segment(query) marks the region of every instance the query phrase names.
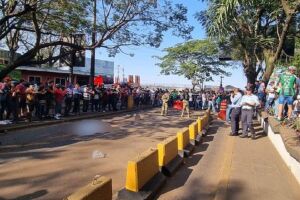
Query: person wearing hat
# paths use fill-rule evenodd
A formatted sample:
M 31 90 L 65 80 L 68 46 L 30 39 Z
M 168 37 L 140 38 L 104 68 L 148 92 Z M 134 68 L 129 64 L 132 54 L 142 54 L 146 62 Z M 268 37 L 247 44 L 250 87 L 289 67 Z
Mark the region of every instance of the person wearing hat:
M 278 115 L 278 119 L 280 122 L 283 118 L 283 113 L 284 105 L 287 104 L 288 106 L 288 119 L 290 119 L 292 114 L 293 109 L 292 109 L 296 86 L 296 75 L 295 77 L 296 68 L 295 66 L 291 66 L 288 68 L 288 72 L 287 72 L 283 74 L 279 77 L 279 104 Z
M 186 111 L 188 116 L 188 118 L 190 118 L 189 103 L 189 96 L 187 88 L 186 90 L 184 90 L 182 97 L 182 102 L 183 104 L 181 116 L 182 117 L 184 116 L 184 112 Z
M 258 97 L 255 95 L 253 93 L 254 88 L 251 86 L 247 86 L 246 88 L 246 92 L 243 96 L 240 102 L 240 104 L 242 111 L 241 118 L 243 133 L 239 136 L 242 138 L 248 137 L 248 129 L 250 130 L 252 139 L 255 139 L 255 132 L 253 126 L 253 116 L 255 108 L 260 105 L 260 103 Z
M 167 91 L 163 94 L 161 99 L 162 101 L 161 116 L 167 116 L 168 110 L 168 103 L 170 99 L 170 95 L 168 90 L 165 90 Z

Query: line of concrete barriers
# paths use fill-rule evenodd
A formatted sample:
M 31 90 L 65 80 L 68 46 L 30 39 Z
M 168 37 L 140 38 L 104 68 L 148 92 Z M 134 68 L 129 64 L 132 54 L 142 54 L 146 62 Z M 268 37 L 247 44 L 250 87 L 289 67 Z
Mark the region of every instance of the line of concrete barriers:
M 166 177 L 172 176 L 178 168 L 182 165 L 184 158 L 190 156 L 195 146 L 201 143 L 203 137 L 206 133 L 209 124 L 210 110 L 206 110 L 204 116 L 200 117 L 186 128 L 181 129 L 176 136 L 169 137 L 157 145 L 157 148 L 151 148 L 140 154 L 135 158 L 129 161 L 127 166 L 126 183 L 125 188 L 118 192 L 117 200 L 153 199 L 161 187 L 167 179 Z M 66 200 L 112 200 L 112 182 L 111 178 L 103 177 L 96 177 L 92 182 L 66 198 Z

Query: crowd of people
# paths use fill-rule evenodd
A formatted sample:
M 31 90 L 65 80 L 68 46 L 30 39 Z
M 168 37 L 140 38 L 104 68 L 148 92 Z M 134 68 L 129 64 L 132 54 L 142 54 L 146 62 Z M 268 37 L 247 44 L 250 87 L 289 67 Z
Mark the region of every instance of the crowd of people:
M 214 112 L 219 112 L 222 101 L 227 105 L 226 116 L 226 120 L 231 126 L 231 134 L 229 135 L 235 136 L 239 135 L 243 138 L 250 137 L 255 139 L 256 135 L 253 126 L 253 118 L 259 109 L 264 110 L 270 113 L 272 110 L 272 113 L 278 121 L 289 120 L 300 116 L 300 79 L 295 75 L 296 71 L 296 67 L 290 66 L 287 71 L 281 74 L 276 82 L 272 80 L 266 87 L 266 83 L 262 81 L 256 81 L 255 84 L 248 84 L 243 90 L 236 88 L 232 91 L 229 92 L 220 87 L 219 91 L 198 91 L 198 92 L 188 89 L 180 91 L 173 90 L 172 92 L 165 91 L 162 97 L 162 108 L 161 115 L 167 115 L 168 106 L 173 106 L 173 103 L 178 100 L 182 102 L 182 117 L 186 110 L 189 118 L 189 108 L 192 107 L 196 110 L 199 109 L 210 109 Z M 239 125 L 241 121 L 242 127 L 242 134 L 239 134 Z
M 63 86 L 50 81 L 44 84 L 39 84 L 29 83 L 23 80 L 17 81 L 13 81 L 9 78 L 5 78 L 0 84 L 0 121 L 7 123 L 16 123 L 21 121 L 42 120 L 52 118 L 57 119 L 61 119 L 62 116 L 76 115 L 87 112 L 103 112 L 127 109 L 129 96 L 132 96 L 133 106 L 138 107 L 142 105 L 148 105 L 159 106 L 162 90 L 158 89 L 154 90 L 138 87 L 134 87 L 127 85 L 111 85 L 110 87 L 106 87 L 103 85 L 98 85 L 93 88 L 88 85 L 79 86 L 79 84 Z
M 252 131 L 251 125 L 253 116 L 258 108 L 264 109 L 269 112 L 272 111 L 276 118 L 280 121 L 285 118 L 290 119 L 300 114 L 300 80 L 295 76 L 296 68 L 291 65 L 288 72 L 282 74 L 279 78 L 279 82 L 270 81 L 267 87 L 263 81 L 258 81 L 254 84 L 248 84 L 244 91 L 237 88 L 230 92 L 226 91 L 221 87 L 218 91 L 195 91 L 190 89 L 178 90 L 172 90 L 152 89 L 137 87 L 132 87 L 128 85 L 113 85 L 110 87 L 104 87 L 104 85 L 98 85 L 93 88 L 88 85 L 68 84 L 67 87 L 56 84 L 52 81 L 42 84 L 35 84 L 29 83 L 23 80 L 18 81 L 13 81 L 7 77 L 0 84 L 0 121 L 5 120 L 11 123 L 15 123 L 21 120 L 30 121 L 33 119 L 41 120 L 50 118 L 59 119 L 63 116 L 78 115 L 83 112 L 100 112 L 115 111 L 127 108 L 130 95 L 136 108 L 142 105 L 162 106 L 161 115 L 167 115 L 168 107 L 173 106 L 176 101 L 182 101 L 182 112 L 181 117 L 186 111 L 188 118 L 190 115 L 190 108 L 197 110 L 201 110 L 209 108 L 214 112 L 219 112 L 221 103 L 225 101 L 227 105 L 226 116 L 226 121 L 232 125 L 232 135 L 237 135 L 239 128 L 239 120 L 245 126 L 242 137 L 246 135 L 246 130 Z
M 284 120 L 290 121 L 295 118 L 299 117 L 300 111 L 300 79 L 296 75 L 296 67 L 290 66 L 287 71 L 283 73 L 279 76 L 277 81 L 272 80 L 266 87 L 266 82 L 258 81 L 254 84 L 248 84 L 246 88 L 245 93 L 239 89 L 235 89 L 231 94 L 229 99 L 228 97 L 228 104 L 226 120 L 231 124 L 231 128 L 232 130 L 231 135 L 238 135 L 239 125 L 240 119 L 242 123 L 242 133 L 241 137 L 246 137 L 251 136 L 254 140 L 255 134 L 253 127 L 252 122 L 253 117 L 258 109 L 264 110 L 273 115 L 280 122 Z M 248 131 L 250 131 L 251 135 L 248 135 Z

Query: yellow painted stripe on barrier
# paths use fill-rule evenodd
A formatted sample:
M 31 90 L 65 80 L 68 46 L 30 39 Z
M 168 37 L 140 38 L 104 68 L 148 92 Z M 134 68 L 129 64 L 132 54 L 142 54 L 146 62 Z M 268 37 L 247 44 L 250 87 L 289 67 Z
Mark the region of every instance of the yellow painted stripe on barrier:
M 158 150 L 156 149 L 149 149 L 141 154 L 133 160 L 129 161 L 128 164 L 127 169 L 126 184 L 125 188 L 128 190 L 135 192 L 138 192 L 155 174 L 159 172 L 158 159 Z
M 105 177 L 98 177 L 100 178 L 96 178 L 89 184 L 80 189 L 65 199 L 68 200 L 94 200 L 98 199 L 105 200 L 111 200 L 112 198 L 112 179 Z
M 178 143 L 178 150 L 184 150 L 184 149 L 189 142 L 189 129 L 187 128 L 185 128 L 183 129 L 177 133 Z
M 200 134 L 203 129 L 202 125 L 203 123 L 203 118 L 201 117 L 202 118 L 198 117 L 197 121 L 198 125 L 198 133 Z
M 165 140 L 157 145 L 158 151 L 158 157 L 159 165 L 160 167 L 165 166 L 171 161 L 178 155 L 178 145 L 177 147 L 178 140 L 176 136 L 171 136 L 173 137 L 170 137 Z
M 195 123 L 193 123 L 189 125 L 189 136 L 190 140 L 195 140 L 197 135 L 196 128 L 195 130 L 196 126 L 195 128 Z

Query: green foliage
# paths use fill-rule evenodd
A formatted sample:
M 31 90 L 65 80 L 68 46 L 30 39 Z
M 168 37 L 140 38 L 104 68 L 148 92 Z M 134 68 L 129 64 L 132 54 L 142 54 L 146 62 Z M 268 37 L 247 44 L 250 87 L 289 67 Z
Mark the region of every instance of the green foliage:
M 48 63 L 52 60 L 56 61 L 63 56 L 68 56 L 75 51 L 90 50 L 97 48 L 105 48 L 111 56 L 122 51 L 122 47 L 132 45 L 136 46 L 147 45 L 154 47 L 159 47 L 163 39 L 164 33 L 168 31 L 172 31 L 173 35 L 182 37 L 186 39 L 190 39 L 190 32 L 194 29 L 187 22 L 187 9 L 181 4 L 175 4 L 168 0 L 155 1 L 143 0 L 49 0 L 42 1 L 32 0 L 20 0 L 16 1 L 6 0 L 0 1 L 0 45 L 12 52 L 21 51 L 24 53 L 16 59 L 12 58 L 12 62 L 4 69 L 0 71 L 0 79 L 17 67 L 21 65 L 32 65 Z M 70 38 L 70 34 L 81 34 L 85 35 L 85 40 L 84 44 L 75 44 Z M 96 21 L 94 26 L 94 2 L 97 2 L 96 11 Z M 60 49 L 68 49 L 61 55 Z M 96 34 L 95 41 L 92 40 L 94 32 Z M 51 55 L 48 54 L 48 47 L 51 51 Z
M 289 1 L 284 0 L 280 1 L 268 0 L 210 0 L 208 4 L 208 9 L 197 14 L 196 17 L 206 29 L 208 35 L 212 38 L 227 42 L 226 43 L 225 47 L 227 47 L 229 55 L 233 58 L 243 60 L 245 72 L 248 78 L 252 76 L 257 77 L 260 66 L 255 64 L 270 60 L 269 58 L 273 59 L 272 63 L 268 63 L 271 70 L 274 63 L 275 62 L 280 59 L 280 54 L 282 47 L 280 44 L 280 40 L 286 41 L 286 39 L 290 36 L 294 37 L 293 25 L 288 32 L 289 34 L 285 35 L 284 28 L 287 16 L 290 13 L 295 13 L 299 12 L 299 9 L 294 9 L 300 6 L 299 1 Z M 280 38 L 282 34 L 284 39 Z
M 15 70 L 8 74 L 9 78 L 10 77 L 14 80 L 20 80 L 21 78 L 21 73 L 19 70 Z M 4 65 L 0 65 L 0 70 L 4 68 L 5 66 Z
M 173 74 L 178 75 L 182 75 L 189 79 L 198 81 L 202 83 L 205 81 L 211 81 L 214 74 L 215 76 L 224 75 L 229 76 L 231 74 L 225 71 L 224 67 L 229 66 L 224 62 L 219 61 L 218 52 L 219 52 L 218 45 L 208 40 L 194 40 L 188 42 L 176 45 L 176 46 L 165 49 L 166 55 L 162 57 L 157 57 L 161 62 L 157 64 L 161 69 L 161 73 L 167 75 Z

